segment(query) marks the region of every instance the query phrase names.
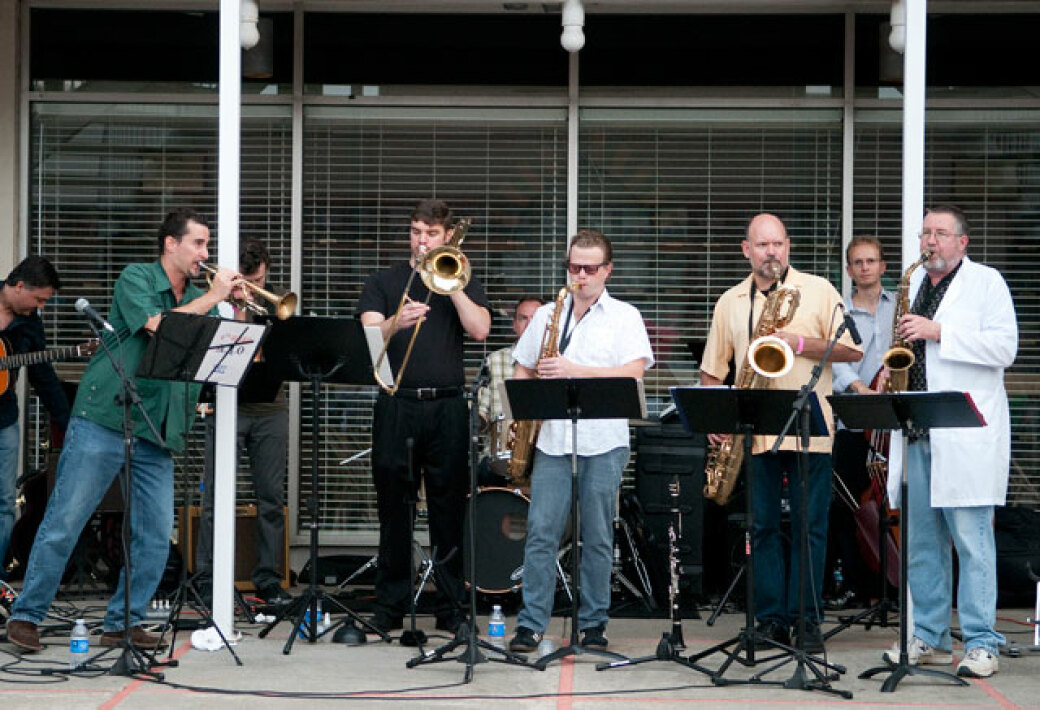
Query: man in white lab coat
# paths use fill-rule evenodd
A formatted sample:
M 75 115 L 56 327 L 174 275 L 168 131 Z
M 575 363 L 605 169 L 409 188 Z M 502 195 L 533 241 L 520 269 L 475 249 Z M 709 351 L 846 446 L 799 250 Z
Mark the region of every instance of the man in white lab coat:
M 964 677 L 987 677 L 998 671 L 998 648 L 1005 640 L 995 629 L 997 589 L 996 552 L 993 529 L 994 506 L 1005 504 L 1009 472 L 1010 440 L 1009 404 L 1004 386 L 1004 372 L 1015 360 L 1018 342 L 1017 319 L 1009 290 L 999 271 L 968 259 L 969 225 L 960 208 L 939 205 L 926 212 L 919 246 L 932 256 L 911 278 L 909 299 L 913 307 L 899 321 L 900 335 L 911 343 L 917 360 L 909 373 L 909 391 L 967 391 L 987 424 L 981 428 L 935 429 L 911 434 L 907 453 L 909 520 L 908 581 L 914 604 L 914 629 L 908 652 L 910 663 L 948 665 L 953 661 L 950 630 L 952 585 L 951 538 L 959 561 L 958 618 L 966 652 L 956 671 Z M 898 650 L 885 653 L 889 661 L 898 661 Z

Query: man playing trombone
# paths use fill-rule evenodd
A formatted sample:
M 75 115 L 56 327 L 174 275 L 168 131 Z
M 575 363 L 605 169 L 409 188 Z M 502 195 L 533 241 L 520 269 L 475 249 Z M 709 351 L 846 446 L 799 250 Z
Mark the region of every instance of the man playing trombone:
M 437 569 L 438 602 L 437 629 L 454 631 L 459 621 L 458 605 L 461 600 L 462 534 L 468 475 L 468 410 L 464 394 L 463 340 L 466 335 L 479 342 L 489 335 L 492 309 L 480 282 L 467 276 L 432 293 L 426 281 L 413 278 L 416 271 L 428 267 L 427 252 L 437 250 L 461 266 L 466 260 L 459 250 L 447 246 L 453 237 L 451 209 L 442 200 L 426 199 L 418 203 L 410 216 L 410 258 L 367 278 L 356 310 L 363 325 L 380 327 L 396 382 L 381 391 L 374 407 L 372 434 L 372 467 L 380 525 L 378 563 L 375 587 L 377 608 L 371 624 L 385 631 L 401 628 L 411 592 L 411 500 L 424 476 L 431 544 L 438 559 L 447 561 Z

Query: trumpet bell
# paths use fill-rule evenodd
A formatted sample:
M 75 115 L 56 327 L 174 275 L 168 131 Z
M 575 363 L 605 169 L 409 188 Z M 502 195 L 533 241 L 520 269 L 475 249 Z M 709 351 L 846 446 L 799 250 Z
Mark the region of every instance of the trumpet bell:
M 776 378 L 781 377 L 789 373 L 793 366 L 795 358 L 793 351 L 787 343 L 775 335 L 767 335 L 759 338 L 752 342 L 748 349 L 748 361 L 753 370 L 759 375 L 768 378 Z

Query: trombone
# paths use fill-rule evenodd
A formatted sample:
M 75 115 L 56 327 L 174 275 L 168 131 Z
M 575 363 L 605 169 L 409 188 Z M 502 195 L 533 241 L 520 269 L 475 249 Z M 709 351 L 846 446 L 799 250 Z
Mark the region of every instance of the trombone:
M 271 303 L 274 307 L 276 317 L 280 320 L 286 320 L 294 314 L 298 303 L 298 297 L 293 292 L 288 292 L 279 297 L 275 294 L 247 281 L 243 280 L 242 286 Z M 248 311 L 254 315 L 263 316 L 269 315 L 269 309 L 250 299 L 236 299 L 230 296 L 227 300 L 240 309 Z M 198 262 L 200 269 L 207 272 L 206 281 L 211 284 L 213 275 L 218 274 L 218 269 L 203 262 Z
M 410 288 L 417 272 L 428 291 L 424 304 L 428 304 L 432 294 L 449 295 L 466 287 L 471 277 L 471 268 L 467 258 L 459 248 L 471 223 L 469 219 L 459 219 L 454 226 L 449 242 L 437 247 L 422 255 L 405 286 L 397 309 L 391 321 L 390 333 L 392 337 L 402 310 L 407 301 Z M 393 396 L 398 389 L 412 352 L 413 347 L 422 324 L 421 319 L 414 328 L 404 356 L 393 384 L 386 384 L 379 375 L 379 370 L 387 352 L 391 337 L 386 338 L 381 351 L 374 365 L 374 376 L 378 384 L 388 395 Z

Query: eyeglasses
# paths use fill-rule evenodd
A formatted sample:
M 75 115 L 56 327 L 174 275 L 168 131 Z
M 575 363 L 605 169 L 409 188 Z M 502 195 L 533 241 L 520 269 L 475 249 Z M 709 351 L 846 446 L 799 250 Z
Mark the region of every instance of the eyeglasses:
M 592 276 L 598 273 L 599 269 L 607 265 L 607 263 L 593 264 L 573 264 L 569 261 L 565 261 L 564 266 L 571 275 L 577 275 L 584 271 L 587 275 Z
M 944 240 L 960 236 L 963 236 L 958 233 L 951 232 L 944 230 L 936 230 L 933 232 L 928 230 L 924 230 L 918 234 L 920 239 L 924 239 L 934 235 L 936 239 Z

